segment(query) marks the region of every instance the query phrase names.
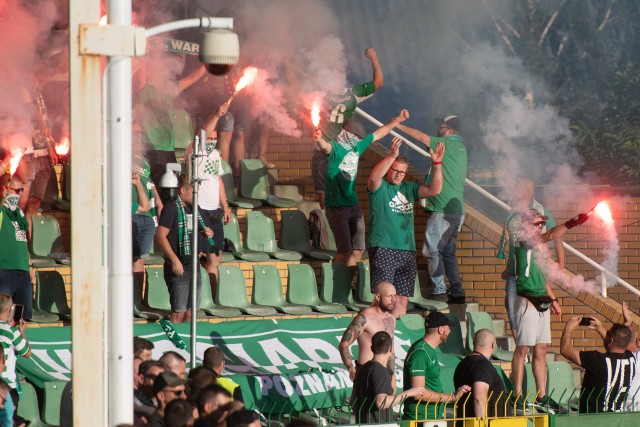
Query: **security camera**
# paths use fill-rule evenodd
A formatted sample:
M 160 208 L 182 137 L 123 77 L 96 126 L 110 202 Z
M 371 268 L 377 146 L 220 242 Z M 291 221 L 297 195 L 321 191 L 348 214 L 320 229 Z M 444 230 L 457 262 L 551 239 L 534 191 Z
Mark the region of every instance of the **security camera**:
M 181 174 L 183 171 L 183 166 L 178 163 L 166 163 L 166 171 L 163 175 L 160 181 L 160 197 L 163 203 L 169 203 L 175 201 L 178 196 L 179 186 L 177 174 Z
M 199 58 L 209 72 L 215 75 L 223 75 L 230 71 L 233 65 L 237 63 L 239 59 L 239 42 L 237 34 L 227 29 L 214 29 L 203 32 L 199 53 Z

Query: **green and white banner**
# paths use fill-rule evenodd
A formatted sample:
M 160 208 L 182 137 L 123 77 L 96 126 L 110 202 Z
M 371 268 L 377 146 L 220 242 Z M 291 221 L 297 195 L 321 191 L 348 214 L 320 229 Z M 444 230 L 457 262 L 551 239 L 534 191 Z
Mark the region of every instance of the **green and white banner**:
M 339 355 L 338 344 L 344 331 L 352 319 L 346 317 L 278 320 L 253 320 L 216 323 L 199 323 L 196 347 L 197 364 L 200 364 L 205 350 L 214 344 L 224 349 L 227 359 L 224 374 L 241 385 L 247 405 L 267 412 L 294 409 L 329 407 L 338 405 L 350 396 L 352 383 Z M 32 348 L 31 359 L 19 358 L 18 370 L 41 388 L 46 381 L 70 380 L 71 374 L 71 327 L 27 329 L 26 334 Z M 154 342 L 153 358 L 158 359 L 165 351 L 174 350 L 190 361 L 189 351 L 177 349 L 159 324 L 134 325 L 134 333 Z M 402 387 L 400 370 L 410 344 L 422 336 L 423 330 L 411 330 L 398 321 L 395 339 L 395 347 L 398 377 L 398 388 Z M 175 329 L 190 349 L 190 335 L 189 324 L 176 324 Z M 357 345 L 351 351 L 357 356 Z M 96 360 L 101 355 L 96 352 Z

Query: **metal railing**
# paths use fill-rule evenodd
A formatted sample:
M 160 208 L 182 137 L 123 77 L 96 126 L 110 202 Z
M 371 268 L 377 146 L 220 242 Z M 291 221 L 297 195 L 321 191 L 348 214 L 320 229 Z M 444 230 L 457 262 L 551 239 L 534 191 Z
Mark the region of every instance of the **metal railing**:
M 563 241 L 563 247 L 576 256 L 601 272 L 608 277 L 615 278 L 616 282 L 626 288 L 635 295 L 640 296 L 640 290 L 604 267 L 567 243 Z M 512 210 L 510 206 L 472 181 L 465 177 L 465 184 L 480 194 L 508 212 Z M 392 131 L 391 134 L 402 139 L 408 147 L 422 155 L 430 156 L 430 154 L 396 131 Z M 378 126 L 382 126 L 384 124 L 358 107 L 356 111 L 361 117 Z

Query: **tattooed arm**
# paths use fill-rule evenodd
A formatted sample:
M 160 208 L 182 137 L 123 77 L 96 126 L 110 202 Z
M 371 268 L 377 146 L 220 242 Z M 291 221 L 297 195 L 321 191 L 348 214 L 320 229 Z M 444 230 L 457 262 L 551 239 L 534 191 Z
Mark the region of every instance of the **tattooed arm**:
M 351 380 L 353 381 L 355 377 L 356 368 L 353 362 L 350 350 L 350 345 L 359 337 L 363 330 L 366 323 L 366 318 L 364 314 L 358 314 L 346 329 L 339 344 L 339 349 L 342 360 L 349 372 Z

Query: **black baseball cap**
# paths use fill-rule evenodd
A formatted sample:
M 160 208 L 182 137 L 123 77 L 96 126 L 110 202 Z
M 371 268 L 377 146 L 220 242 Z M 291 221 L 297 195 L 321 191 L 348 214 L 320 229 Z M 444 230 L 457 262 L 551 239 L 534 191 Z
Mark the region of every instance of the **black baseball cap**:
M 425 319 L 425 328 L 434 328 L 442 326 L 451 326 L 450 322 L 447 316 L 440 312 L 434 311 L 429 313 Z
M 448 115 L 442 118 L 436 118 L 436 123 L 440 124 L 438 125 L 445 124 L 458 132 L 462 131 L 462 124 L 461 120 L 458 116 L 454 115 Z
M 154 381 L 153 388 L 154 395 L 166 387 L 174 387 L 185 384 L 189 381 L 187 379 L 183 379 L 174 373 L 170 371 L 166 371 L 161 373 L 156 377 Z

